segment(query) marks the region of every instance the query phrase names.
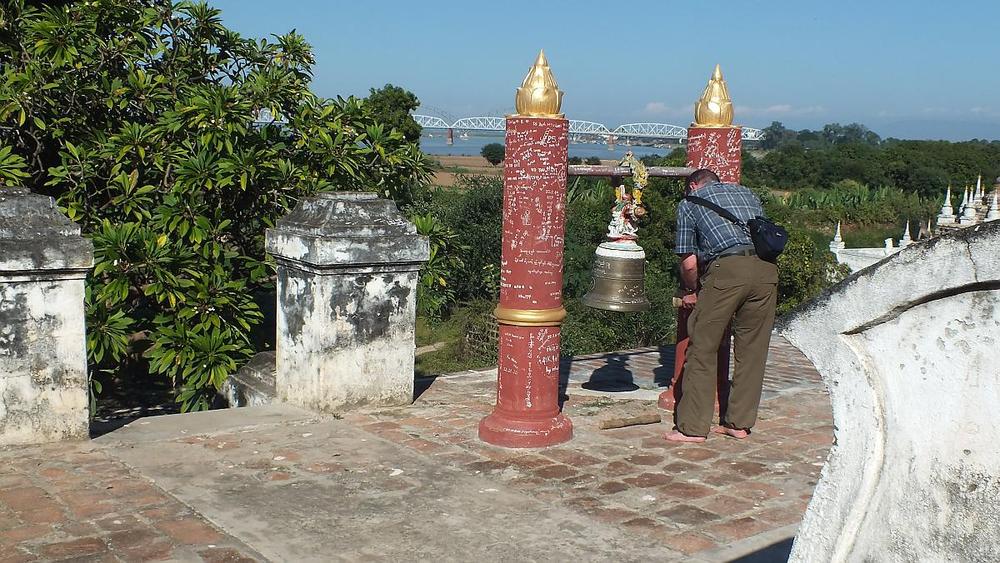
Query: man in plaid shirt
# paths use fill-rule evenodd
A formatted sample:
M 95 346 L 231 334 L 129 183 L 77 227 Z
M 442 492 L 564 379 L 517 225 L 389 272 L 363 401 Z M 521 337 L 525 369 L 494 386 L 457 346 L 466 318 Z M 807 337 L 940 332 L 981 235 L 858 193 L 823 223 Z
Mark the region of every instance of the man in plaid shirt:
M 682 300 L 684 308 L 693 309 L 688 320 L 689 342 L 683 376 L 683 392 L 675 410 L 675 429 L 666 435 L 666 440 L 682 442 L 704 442 L 711 428 L 717 371 L 717 352 L 726 329 L 732 322 L 735 368 L 728 403 L 722 410 L 725 414 L 715 432 L 740 439 L 746 438 L 756 421 L 770 336 L 775 315 L 777 276 L 776 265 L 757 258 L 750 237 L 744 229 L 707 208 L 684 199 L 678 207 L 675 251 L 681 258 L 681 283 L 686 293 Z M 729 211 L 743 221 L 763 215 L 760 200 L 746 187 L 734 184 L 723 184 L 712 170 L 699 169 L 687 178 L 687 193 L 707 200 Z

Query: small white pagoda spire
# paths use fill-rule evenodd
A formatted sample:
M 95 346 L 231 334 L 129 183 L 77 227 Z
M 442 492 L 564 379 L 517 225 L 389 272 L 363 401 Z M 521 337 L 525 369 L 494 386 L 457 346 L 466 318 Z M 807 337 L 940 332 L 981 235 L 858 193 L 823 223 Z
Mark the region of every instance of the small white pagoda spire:
M 913 241 L 911 237 L 910 230 L 909 220 L 907 218 L 906 222 L 904 232 L 900 241 L 900 247 L 905 247 L 910 245 Z
M 941 212 L 944 215 L 953 215 L 954 213 L 952 203 L 951 189 L 951 185 L 949 184 L 946 191 L 946 195 L 944 203 Z
M 955 222 L 955 215 L 951 200 L 951 185 L 949 184 L 947 188 L 946 194 L 943 205 L 937 218 L 937 225 L 952 224 Z
M 841 223 L 842 222 L 838 221 L 835 234 L 833 241 L 829 245 L 830 251 L 836 254 L 839 250 L 843 250 L 845 248 L 845 244 L 843 241 L 841 233 Z
M 992 199 L 989 208 L 988 212 L 985 218 L 986 221 L 991 221 L 995 220 L 1000 219 L 1000 206 L 998 206 L 998 195 L 997 191 L 994 191 Z
M 963 204 L 962 213 L 958 223 L 962 226 L 974 224 L 976 219 L 976 208 L 968 187 L 967 186 L 965 194 L 965 200 Z
M 984 202 L 985 194 L 982 188 L 982 179 L 980 174 L 977 179 L 976 187 L 973 198 L 973 203 L 976 208 L 981 207 Z

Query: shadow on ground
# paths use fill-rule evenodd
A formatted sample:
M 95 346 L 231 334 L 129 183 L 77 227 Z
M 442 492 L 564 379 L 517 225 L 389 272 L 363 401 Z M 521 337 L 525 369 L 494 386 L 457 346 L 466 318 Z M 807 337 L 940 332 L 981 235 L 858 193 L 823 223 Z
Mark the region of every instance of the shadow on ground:
M 760 550 L 731 561 L 731 563 L 769 563 L 786 562 L 790 554 L 794 538 L 790 538 L 775 543 Z

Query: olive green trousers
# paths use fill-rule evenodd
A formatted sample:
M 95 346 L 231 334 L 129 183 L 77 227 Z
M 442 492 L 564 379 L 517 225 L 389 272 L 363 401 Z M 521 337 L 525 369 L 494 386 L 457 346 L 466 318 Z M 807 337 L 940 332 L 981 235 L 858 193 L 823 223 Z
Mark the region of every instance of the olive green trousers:
M 751 256 L 730 256 L 717 259 L 710 264 L 702 278 L 697 303 L 688 320 L 689 343 L 686 354 L 680 400 L 675 409 L 675 426 L 682 433 L 692 436 L 707 436 L 710 430 L 715 403 L 718 349 L 726 328 L 732 324 L 734 370 L 728 404 L 721 409 L 724 414 L 721 424 L 735 428 L 748 429 L 755 425 L 762 389 L 764 372 L 775 313 L 778 275 L 776 265 Z

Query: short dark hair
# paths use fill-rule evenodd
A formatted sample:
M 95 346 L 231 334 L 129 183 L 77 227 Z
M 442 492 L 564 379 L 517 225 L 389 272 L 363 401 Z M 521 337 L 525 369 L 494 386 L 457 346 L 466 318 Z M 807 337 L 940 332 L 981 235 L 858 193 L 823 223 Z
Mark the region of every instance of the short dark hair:
M 720 180 L 719 176 L 713 171 L 709 169 L 704 168 L 700 169 L 697 169 L 688 176 L 686 185 L 689 187 L 695 184 L 700 184 L 707 181 L 710 182 L 719 182 Z

